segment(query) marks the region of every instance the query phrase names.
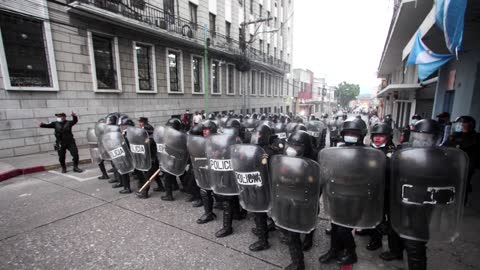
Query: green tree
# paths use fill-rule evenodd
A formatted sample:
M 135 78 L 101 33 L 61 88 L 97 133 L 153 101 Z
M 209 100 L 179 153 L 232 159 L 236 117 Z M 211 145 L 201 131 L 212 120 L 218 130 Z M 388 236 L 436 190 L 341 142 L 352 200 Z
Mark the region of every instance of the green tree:
M 335 92 L 338 102 L 342 107 L 347 107 L 349 102 L 352 100 L 356 99 L 360 92 L 360 86 L 357 84 L 351 84 L 344 81 L 337 86 Z

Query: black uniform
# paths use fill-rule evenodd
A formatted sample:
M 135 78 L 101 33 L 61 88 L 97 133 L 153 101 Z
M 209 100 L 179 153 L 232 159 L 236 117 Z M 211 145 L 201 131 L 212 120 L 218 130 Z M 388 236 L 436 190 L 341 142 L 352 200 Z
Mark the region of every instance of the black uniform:
M 63 171 L 66 171 L 66 162 L 65 164 L 66 153 L 67 149 L 73 157 L 73 165 L 75 171 L 80 170 L 78 167 L 79 159 L 78 151 L 72 131 L 73 126 L 78 122 L 78 118 L 76 115 L 72 115 L 72 120 L 58 121 L 47 124 L 42 123 L 40 126 L 42 128 L 51 128 L 55 129 L 56 145 L 55 149 L 58 151 L 59 159 Z

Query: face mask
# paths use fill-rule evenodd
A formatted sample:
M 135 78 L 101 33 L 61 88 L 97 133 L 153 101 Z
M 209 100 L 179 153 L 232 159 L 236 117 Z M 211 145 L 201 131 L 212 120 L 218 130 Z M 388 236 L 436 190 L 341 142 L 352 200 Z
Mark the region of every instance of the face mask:
M 463 131 L 463 128 L 461 124 L 456 124 L 454 127 L 454 131 L 458 133 Z
M 347 143 L 357 143 L 358 139 L 358 137 L 352 136 L 344 136 L 344 141 Z
M 372 142 L 371 146 L 372 144 L 372 147 L 377 148 L 382 148 L 386 146 L 386 143 L 384 143 L 380 145 L 376 145 L 376 144 Z
M 287 156 L 291 156 L 292 157 L 297 156 L 297 151 L 294 149 L 290 147 L 288 147 L 285 151 L 285 152 Z
M 58 122 L 62 122 L 64 120 L 62 118 L 58 117 L 56 118 Z

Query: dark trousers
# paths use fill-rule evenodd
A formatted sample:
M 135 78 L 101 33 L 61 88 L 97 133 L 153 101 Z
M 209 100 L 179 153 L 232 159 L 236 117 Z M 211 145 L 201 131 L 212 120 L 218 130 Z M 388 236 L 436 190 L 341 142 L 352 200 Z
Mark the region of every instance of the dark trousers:
M 78 150 L 75 142 L 71 142 L 69 143 L 62 143 L 60 144 L 60 148 L 58 149 L 59 161 L 62 167 L 66 167 L 65 159 L 66 157 L 66 151 L 68 150 L 73 158 L 73 162 L 74 166 L 78 166 L 79 159 Z
M 352 229 L 335 224 L 332 223 L 331 226 L 332 227 L 331 232 L 331 249 L 332 249 L 338 252 L 344 249 L 351 250 L 356 248 L 355 242 L 354 238 L 352 234 Z
M 403 240 L 407 254 L 408 269 L 411 270 L 426 270 L 427 268 L 426 246 L 427 242 L 413 240 L 403 239 Z

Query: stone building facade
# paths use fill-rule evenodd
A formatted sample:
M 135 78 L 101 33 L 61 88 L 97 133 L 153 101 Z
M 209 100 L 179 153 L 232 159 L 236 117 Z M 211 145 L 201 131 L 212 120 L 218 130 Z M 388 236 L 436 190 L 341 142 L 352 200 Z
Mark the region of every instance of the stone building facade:
M 0 67 L 0 158 L 52 150 L 55 140 L 52 130 L 38 128 L 36 123 L 53 121 L 56 112 L 77 112 L 80 121 L 73 131 L 78 144 L 84 144 L 86 129 L 108 113 L 117 111 L 128 114 L 131 118 L 148 117 L 154 125 L 164 124 L 169 117 L 184 113 L 186 109 L 197 111 L 250 113 L 255 112 L 287 112 L 288 91 L 285 82 L 292 58 L 293 3 L 289 0 L 149 0 L 84 0 L 72 1 L 21 0 L 0 2 Z M 270 17 L 269 21 L 246 25 L 246 50 L 241 50 L 240 33 L 244 21 L 249 22 Z M 208 37 L 208 56 L 206 66 L 204 49 Z M 248 72 L 239 66 L 250 66 Z

